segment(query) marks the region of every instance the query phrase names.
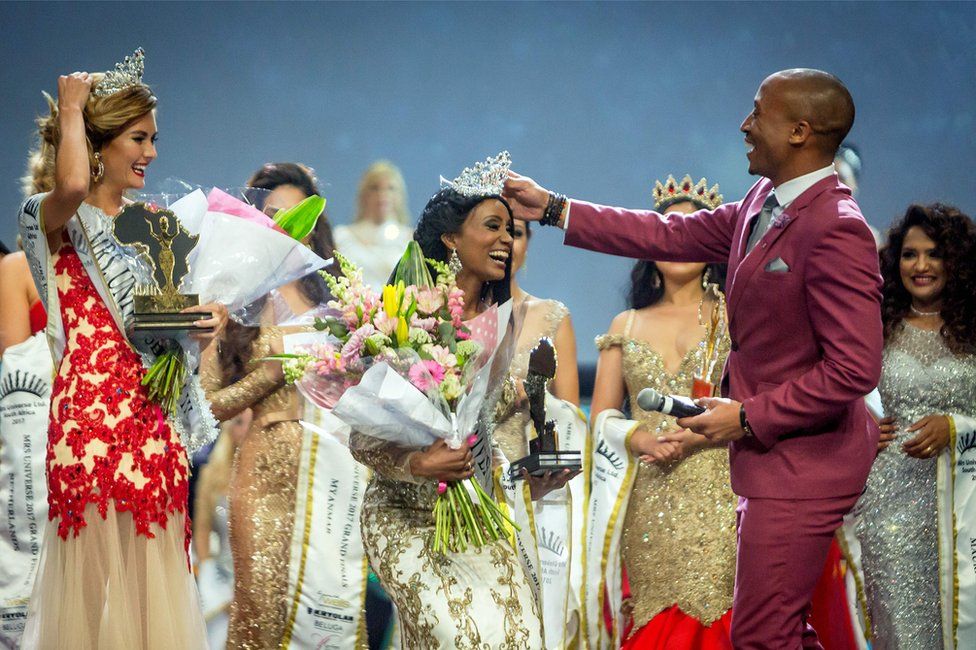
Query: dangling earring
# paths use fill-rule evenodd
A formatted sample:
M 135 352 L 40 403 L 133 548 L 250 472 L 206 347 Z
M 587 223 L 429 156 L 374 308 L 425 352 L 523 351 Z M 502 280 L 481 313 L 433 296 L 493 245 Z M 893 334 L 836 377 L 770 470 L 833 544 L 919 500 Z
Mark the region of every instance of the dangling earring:
M 656 289 L 660 288 L 661 284 L 661 275 L 660 271 L 655 270 L 655 272 L 652 278 L 651 284 L 652 288 Z
M 448 261 L 448 268 L 455 276 L 459 274 L 462 269 L 462 263 L 460 258 L 457 253 L 456 248 L 451 250 L 451 254 Z
M 705 271 L 702 277 L 701 283 L 703 289 L 707 290 L 709 284 L 710 274 L 710 269 L 706 267 Z
M 94 183 L 98 183 L 102 178 L 104 174 L 104 166 L 100 152 L 94 153 L 94 158 L 97 164 L 96 170 L 92 174 L 92 179 Z

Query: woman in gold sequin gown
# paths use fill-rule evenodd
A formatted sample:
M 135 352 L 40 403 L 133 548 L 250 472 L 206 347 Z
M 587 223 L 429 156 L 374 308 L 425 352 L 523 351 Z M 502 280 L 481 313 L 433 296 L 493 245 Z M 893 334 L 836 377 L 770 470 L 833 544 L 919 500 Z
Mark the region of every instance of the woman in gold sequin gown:
M 363 542 L 372 567 L 397 608 L 403 647 L 413 650 L 439 649 L 507 649 L 542 648 L 540 616 L 534 596 L 517 555 L 507 539 L 459 552 L 435 552 L 432 548 L 434 525 L 432 514 L 438 480 L 458 480 L 472 476 L 473 456 L 466 445 L 453 451 L 440 441 L 423 450 L 406 448 L 353 432 L 349 446 L 355 458 L 375 471 L 365 494 L 361 522 Z M 493 303 L 507 301 L 510 291 L 511 211 L 498 194 L 464 195 L 445 187 L 428 202 L 414 234 L 426 257 L 448 262 L 449 258 L 461 263 L 456 282 L 465 293 L 463 316 L 468 321 Z M 477 435 L 492 436 L 490 410 L 486 406 Z
M 253 414 L 250 430 L 236 453 L 229 493 L 230 517 L 230 540 L 234 569 L 234 591 L 227 638 L 227 647 L 245 650 L 261 650 L 278 647 L 285 631 L 290 603 L 288 592 L 288 569 L 300 453 L 302 444 L 301 402 L 295 386 L 286 386 L 279 363 L 251 364 L 252 360 L 282 351 L 282 335 L 298 330 L 274 325 L 274 305 L 269 302 L 264 311 L 270 324 L 259 328 L 229 327 L 218 352 L 204 357 L 200 376 L 217 419 L 226 420 L 251 407 Z M 291 207 L 318 190 L 308 170 L 293 163 L 276 163 L 262 167 L 248 184 L 271 191 L 264 200 L 264 210 L 272 215 L 278 209 Z M 300 314 L 327 300 L 327 289 L 319 277 L 314 274 L 279 288 L 278 292 L 289 313 Z M 327 220 L 321 218 L 311 236 L 311 247 L 322 257 L 331 257 L 331 235 Z
M 629 450 L 640 459 L 624 521 L 620 557 L 608 561 L 622 561 L 626 578 L 624 585 L 625 648 L 731 649 L 730 629 L 736 554 L 735 515 L 736 500 L 730 488 L 728 452 L 724 447 L 709 447 L 704 437 L 686 431 L 680 444 L 656 442 L 658 434 L 675 429 L 674 419 L 640 409 L 635 400 L 639 390 L 649 386 L 665 394 L 692 395 L 692 385 L 703 354 L 699 345 L 707 331 L 699 323 L 699 313 L 709 314 L 713 304 L 705 290 L 705 273 L 718 282 L 724 270 L 716 265 L 638 262 L 632 273 L 631 309 L 616 316 L 607 334 L 596 337 L 600 355 L 591 412 L 591 423 L 602 410 L 618 408 L 628 395 L 632 417 L 642 424 L 629 438 Z M 704 379 L 718 384 L 730 343 L 722 331 L 712 374 Z M 658 201 L 655 210 L 688 213 L 706 206 L 685 198 L 679 202 Z

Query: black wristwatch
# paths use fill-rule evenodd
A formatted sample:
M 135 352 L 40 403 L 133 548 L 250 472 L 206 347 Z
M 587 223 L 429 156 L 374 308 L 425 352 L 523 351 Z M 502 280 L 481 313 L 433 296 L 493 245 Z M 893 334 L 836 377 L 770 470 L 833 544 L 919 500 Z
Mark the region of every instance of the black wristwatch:
M 744 431 L 746 436 L 748 437 L 755 436 L 752 429 L 748 422 L 744 405 L 740 405 L 740 426 Z

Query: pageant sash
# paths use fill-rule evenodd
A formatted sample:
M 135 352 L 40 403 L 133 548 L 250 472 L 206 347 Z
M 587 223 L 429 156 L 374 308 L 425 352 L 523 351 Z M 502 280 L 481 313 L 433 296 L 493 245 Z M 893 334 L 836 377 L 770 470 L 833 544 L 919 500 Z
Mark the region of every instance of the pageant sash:
M 364 608 L 367 584 L 368 566 L 362 543 L 359 522 L 363 496 L 368 479 L 367 470 L 353 459 L 347 448 L 317 427 L 305 425 L 296 497 L 295 524 L 292 536 L 289 582 L 291 609 L 282 648 L 319 648 L 323 650 L 335 650 L 367 647 Z
M 857 650 L 867 650 L 871 631 L 864 585 L 863 569 L 861 563 L 861 548 L 860 543 L 855 533 L 856 520 L 852 512 L 844 516 L 842 526 L 835 532 L 846 565 L 845 580 L 845 594 L 848 612 L 852 625 Z
M 514 545 L 536 595 L 542 615 L 545 645 L 548 650 L 560 650 L 579 647 L 583 642 L 583 627 L 582 590 L 584 567 L 584 536 L 588 465 L 584 455 L 583 471 L 565 486 L 534 503 L 530 499 L 528 484 L 523 480 L 511 481 L 507 463 L 496 472 L 497 481 L 496 494 L 500 491 L 509 514 L 522 530 L 514 534 Z M 586 450 L 588 437 L 585 420 L 576 406 L 546 394 L 546 417 L 556 422 L 560 450 Z
M 624 418 L 619 411 L 609 409 L 600 413 L 593 426 L 589 497 L 586 519 L 586 573 L 584 587 L 584 604 L 586 615 L 586 629 L 589 648 L 619 648 L 622 634 L 621 605 L 621 577 L 620 544 L 624 518 L 638 461 L 628 451 L 628 438 L 638 423 Z M 613 614 L 613 630 L 607 630 L 603 622 L 604 603 Z
M 335 650 L 367 647 L 364 611 L 368 574 L 368 562 L 362 543 L 360 520 L 363 497 L 369 476 L 366 468 L 355 461 L 342 440 L 348 433 L 336 429 L 337 420 L 328 413 L 305 400 L 303 432 L 289 570 L 290 613 L 281 648 Z M 284 337 L 285 352 L 291 352 L 308 338 L 301 332 Z
M 7 348 L 0 365 L 0 502 L 4 515 L 0 530 L 0 647 L 18 647 L 26 619 L 28 601 L 33 585 L 40 552 L 40 545 L 48 511 L 45 463 L 53 365 L 47 341 L 42 332 L 21 343 Z
M 962 650 L 976 647 L 976 418 L 953 414 L 950 418 L 950 446 L 939 456 L 937 476 L 940 573 L 940 588 L 942 597 L 944 648 Z

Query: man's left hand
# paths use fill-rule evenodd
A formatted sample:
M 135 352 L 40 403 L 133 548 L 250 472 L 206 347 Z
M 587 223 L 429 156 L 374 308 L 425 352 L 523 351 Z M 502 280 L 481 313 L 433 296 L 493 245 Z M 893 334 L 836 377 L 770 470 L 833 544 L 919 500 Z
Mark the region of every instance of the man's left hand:
M 713 443 L 726 443 L 738 440 L 746 435 L 741 425 L 740 415 L 741 403 L 727 398 L 701 398 L 695 402 L 706 408 L 706 412 L 696 416 L 677 419 L 677 425 L 702 435 L 709 439 Z

